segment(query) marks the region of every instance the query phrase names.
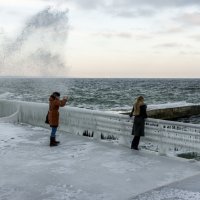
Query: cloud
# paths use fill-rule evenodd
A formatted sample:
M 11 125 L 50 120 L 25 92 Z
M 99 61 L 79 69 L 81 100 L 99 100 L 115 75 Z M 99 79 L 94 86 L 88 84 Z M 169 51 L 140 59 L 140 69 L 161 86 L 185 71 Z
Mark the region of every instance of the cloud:
M 180 51 L 179 53 L 182 55 L 187 55 L 191 56 L 191 55 L 195 56 L 199 56 L 200 54 L 200 52 L 198 51 Z
M 139 0 L 141 1 L 135 0 L 113 0 L 113 5 L 115 6 L 128 7 L 133 6 L 131 7 L 140 6 L 145 6 L 157 8 L 170 7 L 190 6 L 195 5 L 199 5 L 199 0 L 166 0 Z
M 78 8 L 89 10 L 97 9 L 101 7 L 104 7 L 108 4 L 106 3 L 110 0 L 43 0 L 41 1 L 54 3 L 58 5 L 60 4 L 64 5 L 65 3 L 65 5 L 70 4 L 74 5 Z
M 137 33 L 139 34 L 134 34 L 131 32 L 116 32 L 112 31 L 114 32 L 102 32 L 91 34 L 94 36 L 103 37 L 109 39 L 115 38 L 128 39 L 144 40 L 148 40 L 153 38 L 155 36 L 153 36 L 149 34 Z
M 172 8 L 178 8 L 188 6 L 200 6 L 199 0 L 44 0 L 42 1 L 49 2 L 53 2 L 57 4 L 59 3 L 66 4 L 70 5 L 69 4 L 73 5 L 79 9 L 88 10 L 99 10 L 108 14 L 121 17 L 129 18 L 142 16 L 145 17 L 153 16 L 155 14 L 161 10 L 159 9 Z
M 173 48 L 182 47 L 183 45 L 178 43 L 174 43 L 172 42 L 170 43 L 166 43 L 160 44 L 153 46 L 156 48 Z
M 176 18 L 175 20 L 177 20 L 186 25 L 191 26 L 200 26 L 200 12 L 194 12 L 192 13 L 185 13 Z
M 186 27 L 179 25 L 181 26 L 170 26 L 170 25 L 167 27 L 161 27 L 161 28 L 159 27 L 160 30 L 152 31 L 150 35 L 151 38 L 159 37 L 159 38 L 164 36 L 165 37 L 183 37 L 181 38 L 185 37 L 185 33 L 187 33 L 187 28 L 184 28 Z M 175 45 L 174 43 L 165 43 L 166 47 L 169 47 Z M 158 46 L 160 45 L 155 45 Z
M 184 51 L 187 50 L 192 50 L 193 48 L 194 47 L 190 44 L 184 44 L 173 42 L 168 42 L 170 43 L 166 43 L 155 45 L 154 48 L 161 49 L 183 49 Z
M 108 13 L 112 13 L 114 15 L 119 17 L 130 18 L 134 18 L 142 16 L 145 17 L 149 17 L 155 15 L 155 10 L 151 9 L 148 8 L 148 9 L 143 8 L 145 9 L 138 8 L 138 9 L 135 8 L 131 9 L 133 8 L 125 9 L 116 9 L 110 8 L 113 10 L 108 11 Z
M 128 39 L 132 38 L 132 34 L 128 32 L 104 32 L 100 33 L 96 33 L 92 35 L 95 36 L 99 36 L 103 37 L 108 38 L 108 39 L 117 37 L 120 38 Z
M 79 7 L 83 8 L 84 9 L 94 9 L 102 7 L 110 7 L 117 8 L 115 7 L 122 8 L 133 8 L 137 6 L 144 6 L 157 8 L 160 7 L 172 7 L 191 6 L 195 5 L 199 6 L 199 0 L 94 0 L 53 0 L 56 2 L 61 1 L 59 2 L 66 3 L 72 3 Z
M 105 7 L 106 3 L 105 2 L 107 1 L 102 0 L 100 1 L 96 0 L 98 1 L 90 0 L 81 0 L 83 1 L 77 0 L 73 0 L 73 3 L 77 5 L 79 8 L 88 9 L 97 9 L 103 7 Z
M 146 40 L 154 38 L 155 36 L 150 34 L 146 35 L 148 34 L 136 34 L 135 37 L 137 40 L 144 40 L 145 39 Z
M 65 49 L 65 43 L 67 38 L 68 28 L 68 10 L 61 11 L 54 8 L 48 7 L 39 12 L 31 17 L 26 23 L 24 27 L 18 36 L 14 40 L 7 38 L 6 42 L 3 42 L 1 46 L 3 50 L 1 53 L 1 57 L 3 58 L 0 63 L 0 74 L 6 75 L 4 74 L 11 72 L 15 75 L 56 75 L 63 75 L 67 73 L 68 67 L 66 66 L 64 53 Z M 6 38 L 6 34 L 2 37 Z
M 61 4 L 72 5 L 79 9 L 81 9 L 87 11 L 92 11 L 97 10 L 101 12 L 105 13 L 114 17 L 130 18 L 145 17 L 151 17 L 155 15 L 164 9 L 169 9 L 191 6 L 200 6 L 200 4 L 199 0 L 44 0 L 42 1 L 49 2 L 53 2 L 56 4 Z
M 189 37 L 197 41 L 200 41 L 200 35 L 194 35 Z
M 186 32 L 184 31 L 186 30 L 182 27 L 178 26 L 176 27 L 172 27 L 162 31 L 157 32 L 156 34 L 173 34 Z

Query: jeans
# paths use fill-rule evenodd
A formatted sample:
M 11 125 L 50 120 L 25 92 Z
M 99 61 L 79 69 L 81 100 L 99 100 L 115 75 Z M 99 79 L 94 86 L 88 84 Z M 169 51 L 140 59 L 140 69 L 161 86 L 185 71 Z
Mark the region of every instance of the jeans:
M 56 135 L 57 127 L 52 127 L 51 136 L 51 137 L 55 137 Z

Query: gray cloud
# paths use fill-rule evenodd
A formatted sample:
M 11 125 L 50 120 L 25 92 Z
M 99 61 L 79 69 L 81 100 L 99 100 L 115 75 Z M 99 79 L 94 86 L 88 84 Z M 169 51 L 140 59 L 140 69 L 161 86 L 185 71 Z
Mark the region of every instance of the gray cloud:
M 79 8 L 89 10 L 93 9 L 97 9 L 101 7 L 105 7 L 106 6 L 106 2 L 109 2 L 106 0 L 43 0 L 41 1 L 54 3 L 58 5 L 62 5 L 70 3 L 74 5 Z
M 170 43 L 166 43 L 160 44 L 153 46 L 156 48 L 173 48 L 182 47 L 183 45 L 178 43 L 174 43 L 172 42 Z
M 177 20 L 186 25 L 191 26 L 200 26 L 200 12 L 195 12 L 191 13 L 185 13 L 174 19 Z
M 170 43 L 166 43 L 155 45 L 154 48 L 162 49 L 162 48 L 166 49 L 164 48 L 170 49 L 168 48 L 175 49 L 189 49 L 187 50 L 192 49 L 193 49 L 193 46 L 189 44 L 184 44 L 173 42 L 168 42 Z
M 96 0 L 98 1 L 94 0 L 96 1 L 92 0 L 82 0 L 84 1 L 77 0 L 73 0 L 75 1 L 70 1 L 72 2 L 78 6 L 79 7 L 85 9 L 95 9 L 103 7 L 105 7 L 105 2 L 107 1 L 102 0 L 100 1 Z
M 200 54 L 200 52 L 198 51 L 180 51 L 179 53 L 182 55 L 188 55 L 199 56 Z
M 116 6 L 126 7 L 135 6 L 145 6 L 158 8 L 159 7 L 176 7 L 185 6 L 200 5 L 200 4 L 199 0 L 150 0 L 131 0 L 113 0 L 113 5 Z
M 200 6 L 200 4 L 199 0 L 94 0 L 60 0 L 61 2 L 72 3 L 84 9 L 92 9 L 102 7 L 112 7 L 117 8 L 115 7 L 122 8 L 133 8 L 136 6 L 145 6 L 158 8 L 159 7 L 171 7 L 190 6 L 196 5 Z M 56 2 L 60 1 L 58 0 L 54 1 Z
M 22 75 L 19 73 L 30 73 L 30 70 L 35 75 L 63 75 L 67 72 L 68 68 L 65 63 L 64 50 L 65 52 L 65 43 L 67 38 L 68 28 L 68 11 L 66 10 L 62 11 L 48 7 L 31 17 L 26 23 L 23 29 L 16 39 L 12 40 L 8 38 L 2 45 L 1 57 L 4 58 L 0 64 L 1 66 L 0 74 L 4 73 L 7 71 L 12 71 L 16 75 Z M 6 38 L 6 36 L 3 37 Z
M 185 29 L 183 27 L 179 26 L 180 27 L 173 27 L 163 30 L 157 32 L 154 34 L 160 34 L 158 35 L 163 34 L 177 34 L 185 32 Z
M 113 13 L 113 15 L 126 18 L 134 18 L 142 16 L 145 17 L 149 17 L 154 15 L 155 14 L 155 10 L 151 9 L 147 8 L 149 9 L 134 9 L 136 8 L 132 9 L 131 8 L 127 9 L 118 9 L 114 10 L 114 9 L 109 12 L 109 13 Z
M 155 36 L 150 34 L 146 35 L 148 34 L 136 34 L 135 37 L 137 40 L 146 40 L 154 38 Z
M 50 0 L 48 1 L 54 2 L 58 4 L 59 2 L 63 4 L 72 4 L 79 8 L 80 9 L 87 10 L 99 10 L 113 16 L 128 18 L 145 17 L 149 17 L 153 16 L 160 11 L 166 8 L 177 8 L 187 6 L 200 6 L 200 1 L 198 0 Z M 45 0 L 43 1 L 47 1 L 49 0 Z
M 200 35 L 194 35 L 189 37 L 197 41 L 200 41 Z
M 92 35 L 95 36 L 100 36 L 110 39 L 108 38 L 113 38 L 117 37 L 121 38 L 128 39 L 132 38 L 132 34 L 128 32 L 104 32 L 100 33 L 96 33 Z
M 141 34 L 143 33 L 139 34 L 140 33 L 136 34 L 135 34 L 131 32 L 116 32 L 112 31 L 114 32 L 101 32 L 92 34 L 92 36 L 96 36 L 100 37 L 98 36 L 103 37 L 108 39 L 115 38 L 129 39 L 144 40 L 148 40 L 153 38 L 154 36 L 155 35 L 147 34 Z

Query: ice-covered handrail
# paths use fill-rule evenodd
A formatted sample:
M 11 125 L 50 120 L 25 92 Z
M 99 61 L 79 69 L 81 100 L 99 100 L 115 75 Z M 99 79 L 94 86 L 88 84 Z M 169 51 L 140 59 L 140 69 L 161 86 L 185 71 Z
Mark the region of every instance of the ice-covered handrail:
M 8 101 L 3 101 L 1 100 L 3 103 L 0 102 L 0 121 L 7 122 L 14 122 L 18 121 L 19 110 L 19 106 L 13 101 L 14 102 Z
M 119 139 L 119 141 L 125 145 L 130 146 L 130 142 L 133 136 L 131 134 L 133 119 L 126 115 L 116 114 L 106 112 L 66 106 L 66 107 L 60 109 L 60 130 L 71 133 L 93 137 L 97 138 L 108 139 Z M 190 151 L 196 151 L 200 152 L 200 125 L 189 124 L 148 118 L 146 121 L 145 129 L 146 137 L 142 140 L 148 144 L 152 144 L 157 145 L 158 150 L 163 153 L 169 149 L 176 150 L 181 148 Z M 28 102 L 12 101 L 0 100 L 0 116 L 6 117 L 6 112 L 8 112 L 7 115 L 11 117 L 15 114 L 15 116 L 11 121 L 15 120 L 19 122 L 31 124 L 37 126 L 48 127 L 44 122 L 48 109 L 48 104 Z

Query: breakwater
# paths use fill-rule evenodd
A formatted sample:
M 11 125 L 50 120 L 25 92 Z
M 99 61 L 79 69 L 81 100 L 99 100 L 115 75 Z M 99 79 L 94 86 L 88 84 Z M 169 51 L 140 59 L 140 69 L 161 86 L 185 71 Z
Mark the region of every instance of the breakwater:
M 191 105 L 189 106 L 182 106 L 178 107 L 166 108 L 151 110 L 147 111 L 148 115 L 150 118 L 161 119 L 167 119 L 167 120 L 171 119 L 175 119 L 185 117 L 189 117 L 195 115 L 199 115 L 200 113 L 200 105 Z

